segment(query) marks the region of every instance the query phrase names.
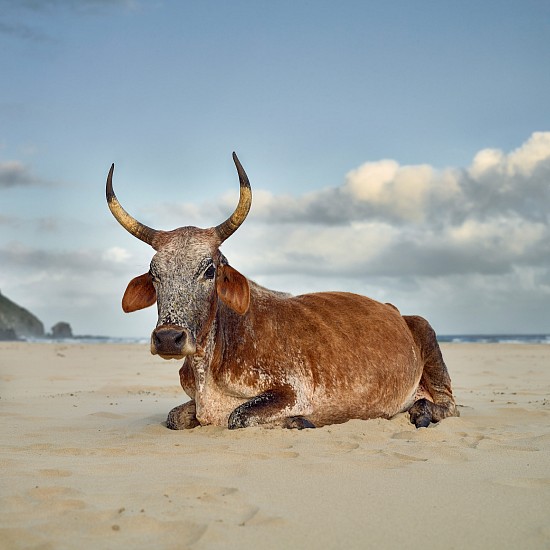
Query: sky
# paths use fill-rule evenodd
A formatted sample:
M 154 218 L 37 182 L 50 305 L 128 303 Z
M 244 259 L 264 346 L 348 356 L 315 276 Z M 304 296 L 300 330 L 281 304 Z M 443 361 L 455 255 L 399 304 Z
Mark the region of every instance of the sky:
M 0 0 L 0 292 L 39 316 L 48 331 L 57 321 L 68 321 L 76 334 L 146 337 L 156 325 L 156 308 L 124 315 L 119 304 L 129 280 L 147 271 L 153 250 L 124 231 L 112 217 L 105 202 L 105 181 L 110 164 L 115 163 L 114 187 L 121 204 L 140 221 L 158 229 L 217 225 L 231 213 L 238 197 L 238 180 L 230 153 L 236 151 L 250 178 L 254 200 L 249 218 L 221 249 L 234 267 L 263 286 L 294 293 L 327 290 L 351 291 L 395 304 L 403 314 L 425 315 L 439 334 L 550 333 L 550 21 L 550 4 L 547 0 L 381 1 L 231 0 L 176 1 L 148 0 Z

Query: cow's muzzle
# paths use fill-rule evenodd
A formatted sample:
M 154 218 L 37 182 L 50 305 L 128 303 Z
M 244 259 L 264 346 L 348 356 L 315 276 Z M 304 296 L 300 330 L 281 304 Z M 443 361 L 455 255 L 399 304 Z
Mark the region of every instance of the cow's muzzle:
M 194 338 L 188 329 L 182 327 L 177 325 L 161 325 L 154 330 L 151 336 L 151 353 L 158 355 L 165 359 L 181 359 L 188 355 L 193 355 L 196 351 L 196 343 Z

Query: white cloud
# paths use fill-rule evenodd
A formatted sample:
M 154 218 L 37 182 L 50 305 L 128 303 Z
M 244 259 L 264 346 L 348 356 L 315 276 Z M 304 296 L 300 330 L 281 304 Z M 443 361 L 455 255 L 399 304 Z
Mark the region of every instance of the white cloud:
M 469 172 L 472 178 L 478 179 L 486 173 L 490 171 L 495 170 L 502 165 L 505 158 L 503 152 L 497 149 L 484 149 L 475 156 L 471 166 L 470 167 Z
M 550 159 L 550 132 L 535 132 L 527 141 L 518 148 L 507 155 L 497 149 L 486 149 L 481 151 L 476 155 L 470 168 L 470 174 L 476 179 L 480 179 L 487 174 L 496 174 L 510 178 L 521 176 L 526 177 L 532 176 L 537 167 L 546 162 Z
M 550 325 L 550 132 L 533 134 L 522 146 L 508 154 L 489 148 L 477 154 L 469 167 L 438 170 L 428 165 L 402 166 L 392 159 L 366 163 L 344 175 L 340 184 L 303 195 L 280 195 L 253 187 L 252 212 L 242 227 L 222 247 L 232 265 L 249 277 L 273 288 L 296 293 L 329 289 L 354 291 L 395 303 L 403 312 L 425 314 L 441 332 L 548 331 Z M 46 252 L 30 245 L 9 245 L 0 250 L 0 286 L 9 297 L 32 296 L 31 310 L 59 312 L 50 321 L 72 320 L 71 315 L 79 316 L 86 331 L 146 334 L 153 326 L 154 311 L 121 319 L 122 325 L 107 329 L 119 313 L 121 296 L 129 279 L 145 271 L 153 251 L 139 241 L 103 248 L 99 238 L 96 248 Z M 238 200 L 238 189 L 232 189 L 217 202 L 152 205 L 146 215 L 146 222 L 165 230 L 184 225 L 208 226 L 225 220 Z M 4 215 L 0 224 L 14 221 Z
M 513 176 L 519 174 L 526 176 L 531 176 L 538 165 L 550 159 L 550 132 L 535 132 L 526 143 L 508 155 L 506 166 L 507 175 Z
M 131 253 L 122 247 L 118 247 L 114 246 L 116 247 L 111 247 L 104 251 L 102 255 L 102 259 L 107 262 L 119 263 L 123 263 L 127 261 L 131 257 Z
M 361 200 L 382 203 L 386 202 L 388 193 L 386 191 L 388 187 L 394 180 L 399 168 L 398 162 L 391 160 L 381 160 L 383 161 L 365 163 L 360 167 L 351 171 L 347 175 L 347 186 L 351 195 Z
M 441 177 L 429 165 L 406 166 L 400 167 L 397 162 L 390 160 L 384 160 L 379 162 L 367 163 L 348 173 L 343 190 L 350 194 L 350 199 L 362 201 L 369 204 L 376 209 L 398 219 L 406 221 L 424 221 L 428 212 L 429 202 L 440 197 L 445 198 L 460 191 L 454 181 L 452 174 L 448 173 Z
M 30 169 L 21 162 L 12 160 L 13 161 L 6 161 L 0 162 L 0 189 L 19 186 L 24 186 L 40 184 L 44 183 L 37 177 L 33 175 Z
M 363 223 L 376 221 L 411 228 L 425 227 L 437 229 L 459 225 L 468 219 L 486 220 L 514 216 L 547 224 L 550 200 L 550 132 L 537 132 L 517 150 L 507 154 L 494 149 L 487 149 L 478 153 L 469 167 L 438 170 L 428 165 L 400 166 L 394 159 L 366 163 L 348 173 L 343 183 L 299 196 L 287 195 L 277 196 L 268 191 L 253 188 L 253 207 L 247 223 L 260 222 L 272 225 L 279 223 L 328 226 L 346 226 L 358 222 Z M 213 220 L 221 220 L 230 213 L 237 200 L 237 190 L 226 194 L 217 204 L 190 205 L 186 204 L 165 204 L 162 209 L 162 219 L 192 219 L 194 224 L 209 223 Z
M 266 191 L 253 189 L 253 206 L 249 218 L 231 242 L 236 241 L 235 249 L 247 259 L 246 250 L 255 250 L 261 257 L 256 268 L 252 259 L 244 260 L 256 273 L 313 272 L 323 276 L 332 275 L 361 277 L 370 275 L 411 276 L 440 276 L 453 273 L 507 273 L 516 265 L 540 265 L 548 261 L 550 237 L 550 132 L 535 134 L 520 147 L 507 155 L 499 151 L 488 149 L 478 153 L 469 169 L 437 170 L 428 165 L 402 166 L 392 159 L 366 163 L 348 173 L 343 184 L 300 196 L 278 196 Z M 201 226 L 201 219 L 212 220 L 214 211 L 220 222 L 237 202 L 237 191 L 222 198 L 218 205 L 193 206 L 193 220 Z M 185 206 L 167 207 L 168 212 L 192 210 Z
M 155 313 L 151 312 L 124 319 L 120 303 L 126 285 L 130 279 L 147 269 L 146 249 L 142 257 L 138 258 L 124 249 L 115 247 L 103 251 L 99 249 L 57 250 L 49 251 L 18 243 L 10 243 L 0 249 L 0 289 L 4 295 L 37 315 L 48 328 L 58 321 L 70 322 L 76 334 L 101 334 L 146 335 Z M 147 319 L 147 325 L 139 326 L 139 319 Z
M 437 170 L 429 166 L 401 166 L 391 159 L 367 163 L 349 172 L 342 184 L 302 196 L 282 197 L 254 190 L 253 208 L 249 221 L 225 244 L 227 257 L 238 269 L 265 284 L 295 292 L 333 288 L 371 294 L 379 299 L 393 301 L 405 311 L 434 315 L 444 330 L 481 331 L 510 330 L 520 332 L 549 329 L 550 325 L 550 133 L 536 133 L 520 147 L 508 154 L 490 148 L 477 154 L 470 168 Z

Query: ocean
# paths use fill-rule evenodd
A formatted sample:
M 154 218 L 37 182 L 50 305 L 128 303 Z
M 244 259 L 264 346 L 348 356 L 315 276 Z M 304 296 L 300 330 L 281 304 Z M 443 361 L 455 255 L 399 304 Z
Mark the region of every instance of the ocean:
M 463 334 L 459 335 L 438 335 L 438 342 L 465 343 L 487 343 L 510 344 L 550 344 L 550 334 L 524 334 L 520 335 L 516 334 L 500 334 L 466 335 Z
M 438 335 L 438 341 L 441 343 L 476 343 L 483 344 L 487 343 L 508 344 L 543 344 L 550 345 L 550 334 L 455 334 L 453 335 Z M 70 339 L 30 338 L 25 340 L 29 342 L 52 343 L 81 344 L 148 344 L 150 340 L 149 337 L 131 337 L 127 338 L 99 336 L 76 336 Z

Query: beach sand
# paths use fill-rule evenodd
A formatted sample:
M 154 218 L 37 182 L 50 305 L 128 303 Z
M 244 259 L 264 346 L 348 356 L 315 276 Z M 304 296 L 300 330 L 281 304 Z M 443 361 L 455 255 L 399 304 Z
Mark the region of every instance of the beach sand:
M 372 548 L 489 549 L 550 549 L 550 345 L 448 344 L 442 346 L 462 415 L 416 431 L 404 414 L 389 420 L 356 421 L 305 431 L 252 428 L 233 431 L 209 426 L 175 433 L 163 426 L 168 410 L 188 399 L 178 385 L 178 364 L 150 356 L 146 346 L 0 343 L 1 484 L 0 489 L 0 549 L 249 549 L 367 549 Z

